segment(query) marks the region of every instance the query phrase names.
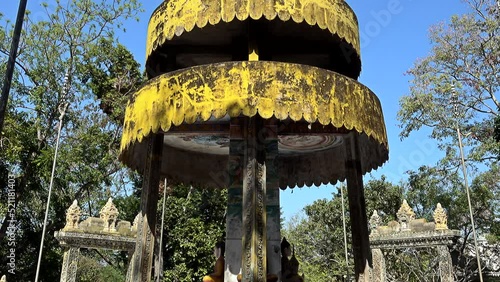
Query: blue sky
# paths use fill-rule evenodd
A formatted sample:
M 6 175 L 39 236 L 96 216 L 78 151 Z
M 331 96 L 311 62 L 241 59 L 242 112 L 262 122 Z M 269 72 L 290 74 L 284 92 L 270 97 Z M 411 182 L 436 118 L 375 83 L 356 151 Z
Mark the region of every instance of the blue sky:
M 412 134 L 409 138 L 401 141 L 398 135 L 400 131 L 396 117 L 399 106 L 399 98 L 408 93 L 411 77 L 403 75 L 414 63 L 417 58 L 425 57 L 430 51 L 430 42 L 428 38 L 428 31 L 430 26 L 450 19 L 453 14 L 463 14 L 466 10 L 466 6 L 459 0 L 387 0 L 375 1 L 347 0 L 349 4 L 357 15 L 359 23 L 361 39 L 362 72 L 359 81 L 374 91 L 380 99 L 383 109 L 389 139 L 390 157 L 388 162 L 372 174 L 375 178 L 383 174 L 392 182 L 398 182 L 406 177 L 404 172 L 426 164 L 434 164 L 443 154 L 427 136 L 427 132 L 423 131 Z M 139 22 L 129 21 L 126 26 L 127 33 L 119 35 L 120 42 L 130 49 L 138 61 L 143 65 L 145 58 L 145 48 L 147 24 L 152 11 L 162 2 L 158 0 L 143 1 L 145 12 L 141 14 Z M 288 190 L 281 192 L 281 203 L 285 219 L 289 219 L 306 205 L 312 203 L 315 199 L 329 198 L 336 189 L 330 185 L 325 186 Z M 3 1 L 0 11 L 6 17 L 14 21 L 17 11 L 18 1 Z M 35 15 L 42 13 L 41 0 L 28 0 L 28 9 Z M 365 181 L 373 176 L 367 175 Z

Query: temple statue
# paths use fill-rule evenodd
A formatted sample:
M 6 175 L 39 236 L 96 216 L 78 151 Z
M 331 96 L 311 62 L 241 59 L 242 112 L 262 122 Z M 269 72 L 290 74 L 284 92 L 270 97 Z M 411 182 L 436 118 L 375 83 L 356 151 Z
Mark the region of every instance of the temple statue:
M 116 232 L 116 226 L 117 218 L 119 214 L 118 210 L 114 204 L 111 197 L 110 197 L 105 205 L 101 210 L 100 213 L 100 217 L 104 222 L 104 227 L 103 231 L 108 232 Z
M 445 211 L 442 207 L 440 203 L 438 203 L 436 208 L 433 214 L 435 225 L 435 230 L 448 230 L 447 221 L 447 215 Z
M 81 213 L 80 206 L 79 208 L 78 203 L 76 199 L 75 199 L 70 207 L 67 209 L 66 214 L 66 224 L 63 230 L 67 230 L 78 229 L 78 223 L 80 219 Z
M 223 282 L 224 280 L 224 266 L 225 262 L 224 257 L 225 247 L 225 243 L 223 242 L 217 242 L 214 248 L 214 255 L 216 258 L 216 262 L 214 268 L 214 272 L 203 277 L 203 282 Z
M 410 222 L 415 219 L 415 213 L 411 207 L 409 205 L 406 200 L 403 200 L 403 202 L 400 208 L 397 213 L 397 217 L 400 225 L 400 230 L 403 231 L 409 231 L 410 229 Z
M 295 256 L 295 252 L 291 250 L 291 246 L 289 242 L 284 237 L 281 244 L 282 259 L 281 257 L 281 282 L 304 282 L 304 277 L 298 274 L 299 263 Z M 293 256 L 289 259 L 290 255 Z

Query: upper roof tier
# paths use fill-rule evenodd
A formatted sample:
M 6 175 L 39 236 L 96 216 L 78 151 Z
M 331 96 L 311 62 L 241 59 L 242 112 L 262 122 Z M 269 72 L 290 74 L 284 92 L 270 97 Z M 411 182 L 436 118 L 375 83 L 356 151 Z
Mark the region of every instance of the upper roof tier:
M 277 61 L 303 64 L 331 70 L 355 79 L 359 76 L 361 69 L 359 32 L 357 19 L 351 8 L 342 0 L 170 0 L 162 3 L 153 13 L 149 22 L 147 44 L 147 60 L 146 64 L 149 76 L 154 77 L 166 72 L 188 67 L 212 63 L 248 60 L 249 53 L 256 52 L 261 60 Z

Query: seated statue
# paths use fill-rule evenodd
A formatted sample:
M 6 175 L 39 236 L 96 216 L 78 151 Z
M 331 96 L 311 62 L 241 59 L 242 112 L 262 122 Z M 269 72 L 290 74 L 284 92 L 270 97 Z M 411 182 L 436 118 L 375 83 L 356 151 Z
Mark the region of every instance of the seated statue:
M 225 246 L 224 242 L 217 242 L 214 248 L 214 254 L 216 258 L 216 262 L 214 268 L 214 272 L 210 274 L 203 277 L 203 282 L 223 282 L 224 280 L 224 268 L 225 262 L 224 258 Z
M 281 282 L 304 282 L 304 277 L 298 274 L 299 263 L 295 256 L 294 250 L 292 252 L 290 243 L 284 237 L 281 244 L 281 251 L 282 255 L 281 262 Z M 288 258 L 292 255 L 291 259 Z

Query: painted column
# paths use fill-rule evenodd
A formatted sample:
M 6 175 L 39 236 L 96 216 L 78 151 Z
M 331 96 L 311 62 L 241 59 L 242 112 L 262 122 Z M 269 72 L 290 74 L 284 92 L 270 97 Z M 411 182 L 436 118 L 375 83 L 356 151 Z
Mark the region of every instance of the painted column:
M 243 179 L 243 232 L 242 243 L 243 247 L 242 260 L 242 282 L 265 282 L 267 270 L 266 259 L 267 234 L 266 225 L 266 168 L 265 164 L 266 158 L 264 139 L 262 135 L 263 125 L 263 119 L 258 116 L 243 119 L 243 133 L 245 148 Z
M 373 262 L 372 281 L 375 282 L 385 282 L 386 280 L 386 267 L 384 255 L 381 249 L 374 249 L 372 250 Z
M 237 275 L 241 272 L 242 248 L 242 228 L 243 224 L 242 219 L 242 177 L 244 153 L 244 145 L 242 131 L 242 119 L 238 118 L 232 118 L 230 124 L 230 149 L 229 161 L 227 170 L 229 176 L 228 191 L 228 198 L 226 222 L 226 233 L 225 272 L 225 282 L 237 282 Z
M 280 223 L 281 216 L 280 207 L 280 196 L 278 167 L 276 165 L 276 158 L 278 154 L 278 140 L 276 119 L 265 120 L 266 126 L 265 124 L 266 163 L 266 211 L 267 217 L 266 221 L 267 227 L 267 273 L 272 274 L 279 275 L 281 271 L 281 257 L 280 246 L 281 242 Z M 258 135 L 263 137 L 263 134 Z
M 77 271 L 78 263 L 80 252 L 80 248 L 78 247 L 70 247 L 64 251 L 63 261 L 60 281 L 63 282 L 75 282 L 76 280 Z
M 352 245 L 354 257 L 354 269 L 356 281 L 370 281 L 370 269 L 372 260 L 370 250 L 369 239 L 368 220 L 366 212 L 366 206 L 364 194 L 360 156 L 360 150 L 357 138 L 357 133 L 352 133 L 345 137 L 346 159 L 346 175 L 348 192 L 349 206 L 349 210 L 351 222 L 352 241 Z
M 132 282 L 132 269 L 134 257 L 134 251 L 129 251 L 128 254 L 128 260 L 127 271 L 125 279 L 126 282 Z
M 454 280 L 453 273 L 453 269 L 451 256 L 448 247 L 445 245 L 439 245 L 441 246 L 437 246 L 438 255 L 439 259 L 439 265 L 440 277 L 442 282 L 453 282 Z
M 163 143 L 163 135 L 159 134 L 154 134 L 147 139 L 148 146 L 146 158 L 146 162 L 143 174 L 144 179 L 143 181 L 141 197 L 141 212 L 138 219 L 137 239 L 132 263 L 131 276 L 131 281 L 135 281 L 147 282 L 151 281 L 151 275 L 155 242 L 156 224 L 156 216 L 158 197 L 158 187 L 160 179 L 161 158 Z

